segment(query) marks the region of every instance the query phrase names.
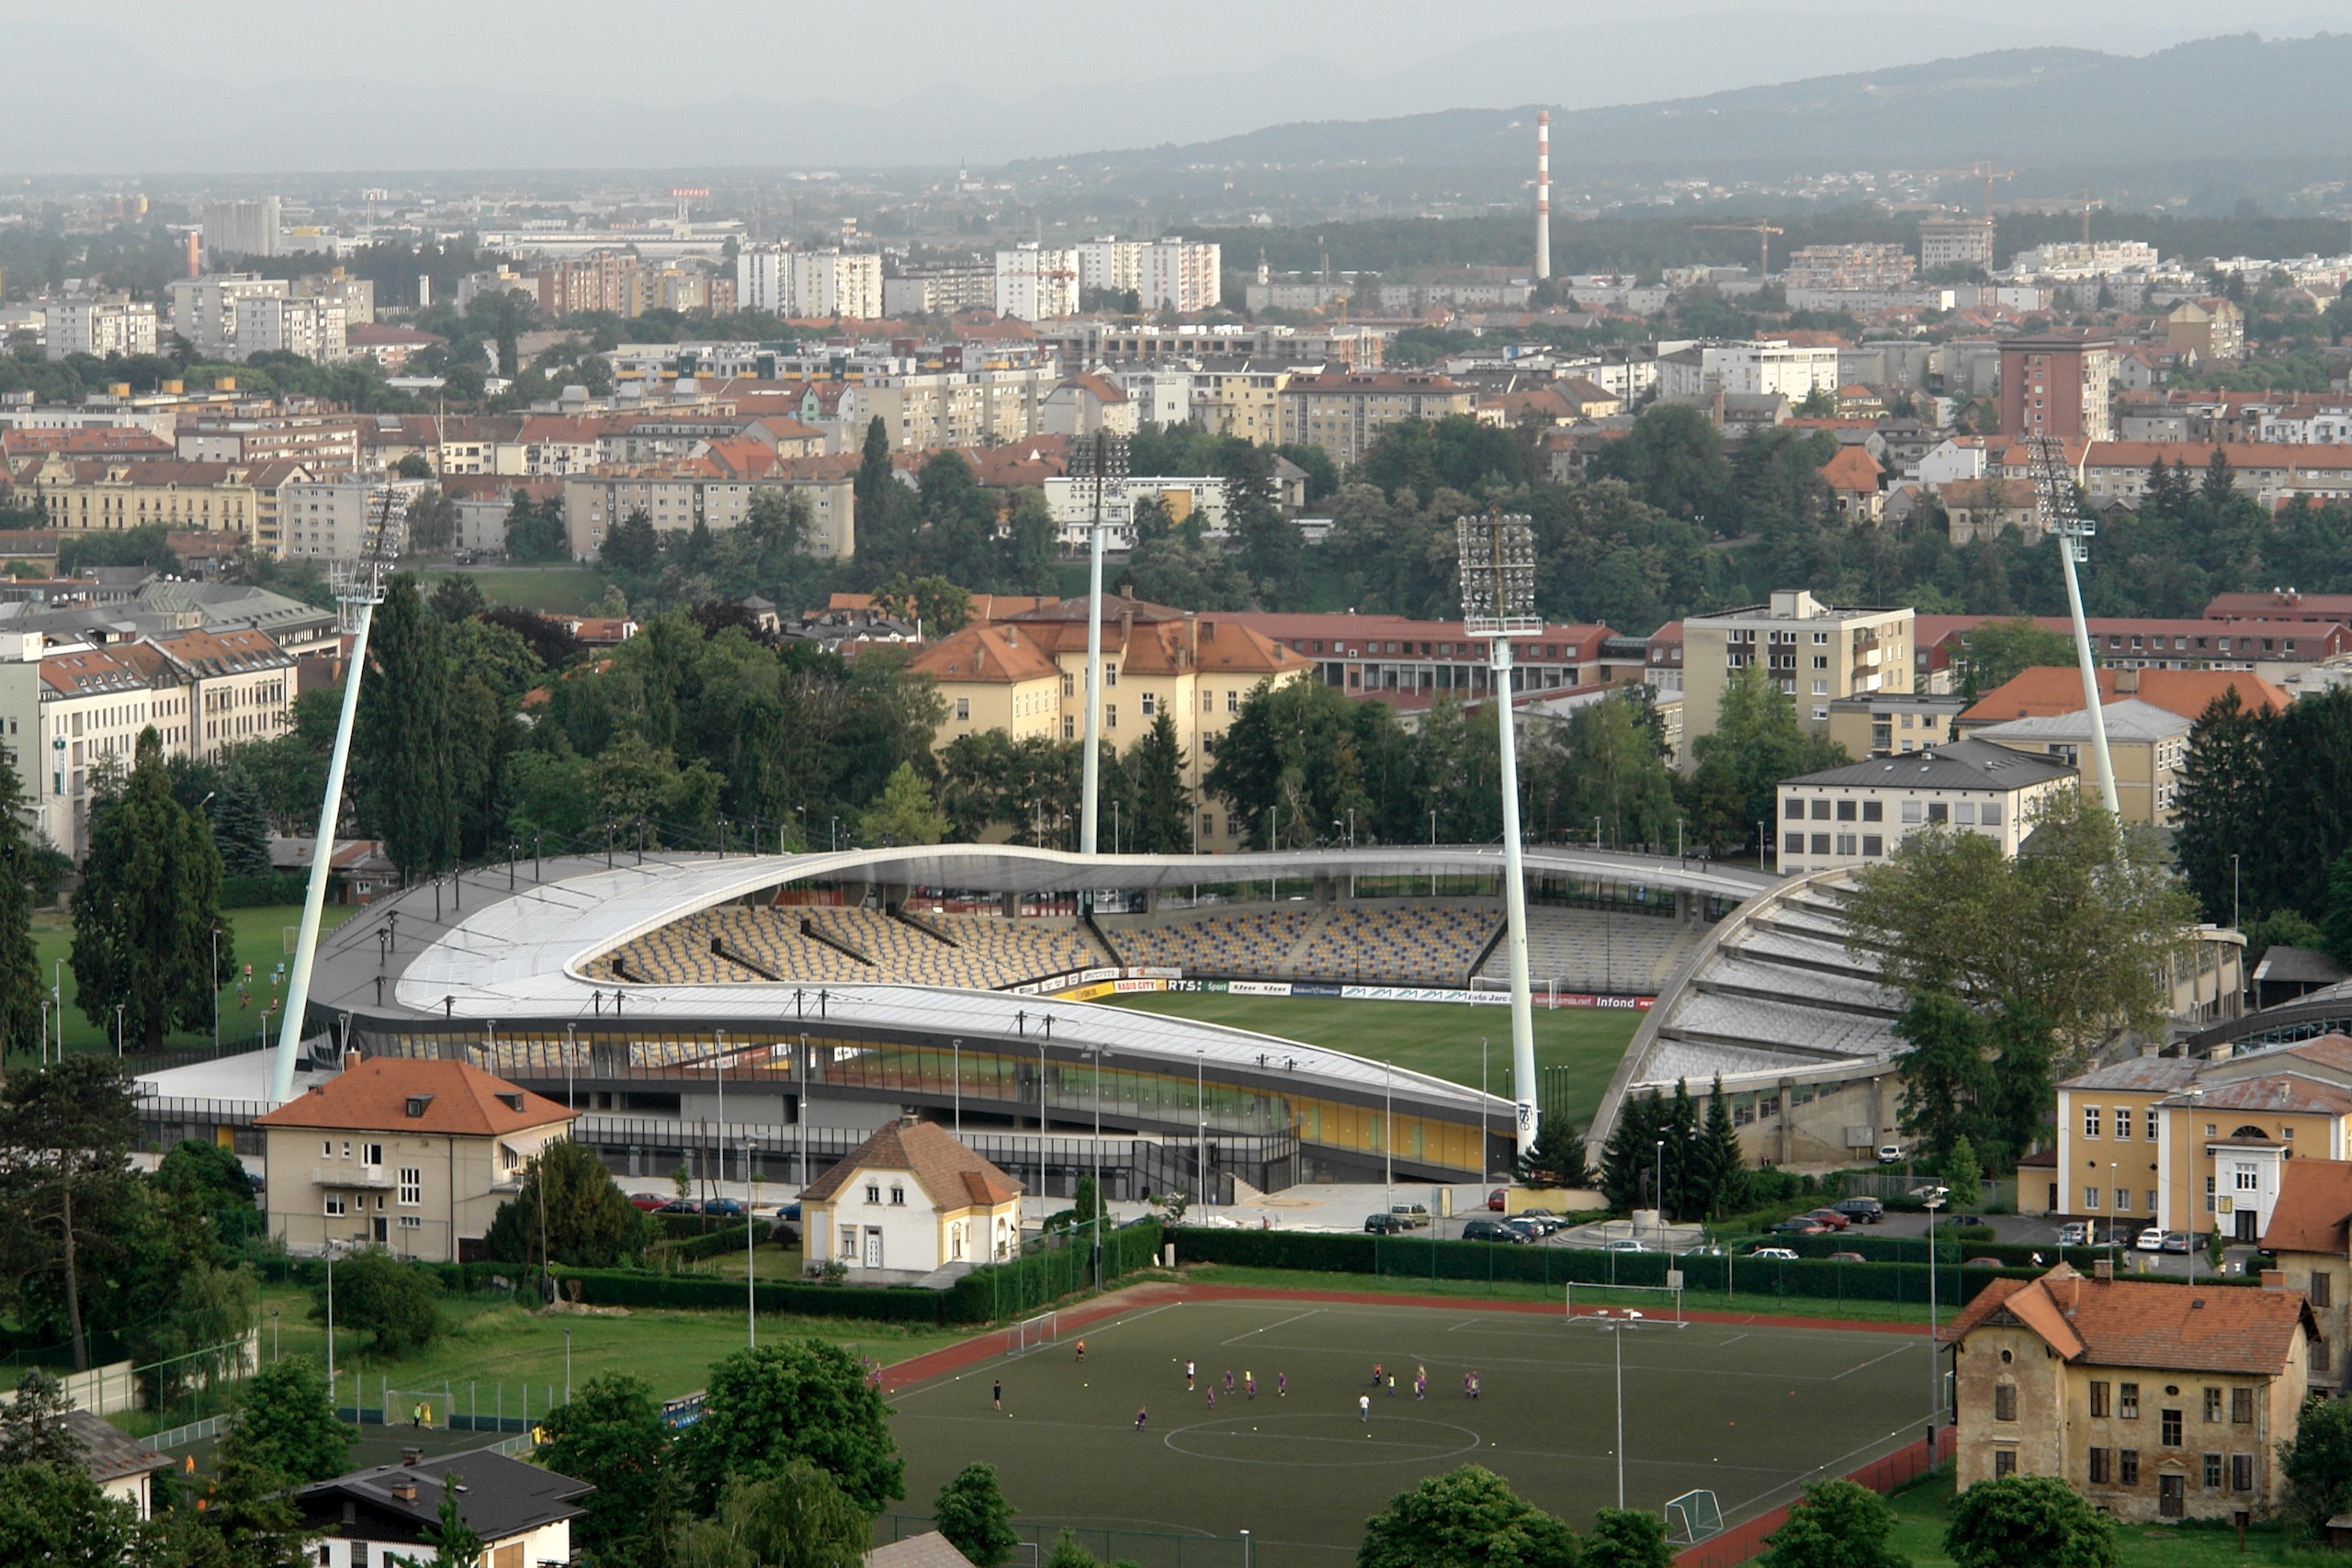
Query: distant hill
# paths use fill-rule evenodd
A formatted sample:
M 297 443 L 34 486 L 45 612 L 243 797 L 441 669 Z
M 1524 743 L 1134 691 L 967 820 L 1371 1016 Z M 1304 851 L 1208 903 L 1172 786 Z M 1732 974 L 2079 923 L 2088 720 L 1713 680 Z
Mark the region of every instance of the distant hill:
M 1989 156 L 2025 169 L 2297 159 L 2352 145 L 2352 34 L 2271 41 L 2250 35 L 2206 39 L 2136 58 L 2074 49 L 2013 50 L 1636 106 L 1555 112 L 1553 130 L 1555 179 L 1573 188 L 1578 166 L 1703 174 L 1957 165 Z M 1065 161 L 1136 171 L 1215 164 L 1468 168 L 1532 164 L 1533 105 L 1509 110 L 1457 110 L 1392 118 L 1288 124 L 1204 142 L 1071 156 Z

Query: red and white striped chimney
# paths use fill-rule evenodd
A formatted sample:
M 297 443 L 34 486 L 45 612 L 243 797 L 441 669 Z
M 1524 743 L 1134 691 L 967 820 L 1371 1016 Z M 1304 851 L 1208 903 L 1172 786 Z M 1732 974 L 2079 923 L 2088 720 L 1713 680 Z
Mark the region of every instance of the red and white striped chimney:
M 1549 220 L 1550 205 L 1549 132 L 1549 111 L 1538 111 L 1537 133 L 1536 225 L 1534 275 L 1539 283 L 1551 277 Z

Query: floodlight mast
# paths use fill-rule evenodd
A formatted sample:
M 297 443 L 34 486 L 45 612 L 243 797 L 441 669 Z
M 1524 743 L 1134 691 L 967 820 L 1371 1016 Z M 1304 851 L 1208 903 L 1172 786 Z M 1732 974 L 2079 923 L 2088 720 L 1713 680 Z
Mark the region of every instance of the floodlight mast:
M 1462 516 L 1457 522 L 1462 600 L 1466 635 L 1487 642 L 1492 680 L 1489 699 L 1496 704 L 1498 720 L 1508 960 L 1510 982 L 1511 1051 L 1515 1148 L 1523 1156 L 1534 1144 L 1538 1124 L 1523 874 L 1511 682 L 1511 637 L 1540 633 L 1544 622 L 1533 614 L 1535 565 L 1532 521 L 1525 515 Z
M 2058 439 L 2043 434 L 2030 438 L 2029 450 L 2038 513 L 2044 530 L 2054 537 L 2062 562 L 2097 770 L 2106 810 L 2120 820 L 2119 793 L 2110 761 L 2105 722 L 2076 567 L 2088 559 L 2088 540 L 2096 535 L 2095 522 L 2081 515 Z
M 1091 445 L 1081 442 L 1073 449 L 1080 473 L 1091 480 L 1090 570 L 1081 816 L 1080 852 L 1091 856 L 1098 852 L 1098 799 L 1102 697 L 1102 606 L 1104 547 L 1102 517 L 1106 487 L 1124 480 L 1127 457 L 1125 440 L 1098 428 Z
M 352 633 L 343 695 L 294 955 L 289 966 L 288 996 L 271 1075 L 271 1104 L 280 1106 L 292 1099 L 296 1055 L 300 1048 L 339 816 L 374 610 L 382 600 L 381 572 L 396 552 L 391 514 L 391 491 L 387 484 L 372 548 L 347 571 L 338 570 L 334 593 Z

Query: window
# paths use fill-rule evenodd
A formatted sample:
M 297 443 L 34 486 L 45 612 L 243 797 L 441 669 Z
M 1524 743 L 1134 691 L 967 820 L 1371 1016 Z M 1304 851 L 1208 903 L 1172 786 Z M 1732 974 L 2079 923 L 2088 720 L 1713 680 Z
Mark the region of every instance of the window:
M 1910 800 L 1901 802 L 1901 821 L 1906 824 L 1917 824 L 1923 820 L 1923 808 L 1920 802 Z
M 422 1217 L 417 1215 L 400 1215 L 399 1220 L 400 1228 L 406 1230 L 422 1230 Z
M 1117 666 L 1106 662 L 1103 667 L 1103 679 L 1106 689 L 1115 688 L 1118 682 L 1118 672 Z
M 1842 856 L 1851 856 L 1857 853 L 1857 836 L 1850 833 L 1839 833 L 1835 836 L 1836 853 Z
M 2016 1454 L 2013 1450 L 1998 1449 L 1994 1453 L 1994 1472 L 1996 1478 L 2012 1475 L 2016 1472 Z
M 1831 836 L 1826 834 L 1812 834 L 1811 839 L 1812 848 L 1811 852 L 1815 855 L 1827 855 L 1830 852 Z
M 2093 1447 L 2088 1450 L 2088 1481 L 2094 1484 L 2106 1484 L 2110 1479 L 2109 1450 L 2102 1447 Z
M 2100 1189 L 2095 1186 L 2088 1186 L 2082 1190 L 2082 1206 L 2087 1211 L 2097 1211 L 2100 1204 Z
M 2129 1213 L 2132 1207 L 2132 1190 L 2125 1188 L 2118 1188 L 2115 1191 L 2115 1208 L 2118 1213 Z
M 2222 1456 L 2217 1453 L 2206 1453 L 2201 1456 L 2201 1484 L 2206 1490 L 2218 1490 L 2222 1483 Z
M 2216 1178 L 2208 1175 L 2205 1179 L 2204 1207 L 2206 1212 L 2211 1214 L 2216 1211 Z
M 955 717 L 960 721 L 968 721 L 971 716 L 970 709 L 970 700 L 967 697 L 958 697 L 956 701 Z
M 2254 1456 L 2247 1453 L 2236 1453 L 2230 1456 L 2231 1491 L 2243 1493 L 2254 1490 Z
M 2249 1387 L 2237 1387 L 2231 1390 L 2231 1417 L 2233 1424 L 2251 1424 L 2254 1419 L 2254 1390 Z
M 2139 1450 L 2126 1449 L 2118 1451 L 2118 1484 L 2126 1487 L 2135 1487 L 2139 1481 Z
M 2177 1448 L 2182 1443 L 2183 1417 L 2181 1410 L 2168 1408 L 2160 1412 L 2161 1441 L 2165 1447 Z
M 2118 1415 L 2120 1418 L 2136 1420 L 2139 1416 L 2139 1384 L 2135 1382 L 2124 1382 L 2118 1384 Z
M 1976 807 L 1973 803 L 1962 802 L 1955 805 L 1953 808 L 1953 819 L 1955 823 L 1962 825 L 1974 825 L 1976 818 Z
M 1226 712 L 1229 715 L 1238 714 L 1240 704 L 1239 692 L 1236 689 L 1227 691 L 1226 694 Z
M 1811 816 L 1813 820 L 1828 820 L 1831 817 L 1831 804 L 1826 798 L 1811 801 Z
M 2097 1107 L 2086 1107 L 2084 1111 L 2083 1136 L 2091 1140 L 2100 1137 L 2101 1111 Z
M 1156 694 L 1146 692 L 1140 697 L 1141 716 L 1147 718 L 1154 717 L 1157 712 Z
M 870 1204 L 878 1204 L 881 1201 L 880 1188 L 877 1184 L 870 1183 L 865 1186 L 865 1201 Z
M 2310 1342 L 2308 1353 L 2310 1370 L 2320 1374 L 2331 1371 L 2331 1355 L 2329 1344 L 2324 1339 L 2314 1339 Z
M 1945 824 L 1949 819 L 1949 808 L 1945 803 L 1928 803 L 1927 809 L 1927 819 L 1931 824 Z
M 901 1186 L 894 1185 L 890 1190 L 890 1201 L 893 1206 L 904 1206 L 905 1201 L 905 1189 Z
M 1118 726 L 1117 714 L 1119 705 L 1114 702 L 1104 702 L 1103 706 L 1103 727 L 1107 729 L 1115 729 Z
M 1882 834 L 1862 835 L 1861 843 L 1861 852 L 1865 858 L 1875 858 L 1883 854 L 1883 840 Z
M 2011 1383 L 2000 1383 L 1995 1387 L 1994 1417 L 1996 1421 L 2013 1422 L 2017 1419 L 2016 1407 L 2016 1386 Z
M 1215 712 L 1214 691 L 1204 690 L 1202 693 L 1202 712 L 1206 714 Z
M 2206 1387 L 2203 1391 L 2203 1419 L 2208 1423 L 2216 1423 L 2222 1420 L 2222 1391 L 2216 1387 Z
M 1863 802 L 1861 807 L 1863 822 L 1878 822 L 1883 820 L 1883 807 L 1882 802 L 1874 800 Z
M 1067 699 L 1076 696 L 1075 682 L 1075 675 L 1066 672 L 1062 677 L 1062 696 Z
M 1783 810 L 1784 818 L 1791 820 L 1803 820 L 1804 817 L 1805 806 L 1804 801 L 1792 797 L 1784 801 Z
M 2004 808 L 2002 803 L 1996 801 L 1984 803 L 1980 808 L 1980 821 L 1983 826 L 1990 827 L 2002 825 Z
M 1837 804 L 1837 820 L 1849 822 L 1856 820 L 1858 803 L 1851 799 L 1841 799 Z
M 333 1158 L 334 1145 L 332 1139 L 322 1140 L 322 1158 Z
M 2132 1115 L 2131 1109 L 2127 1107 L 2116 1107 L 2114 1116 L 2114 1137 L 2119 1140 L 2128 1140 L 2132 1137 Z
M 2233 1167 L 2233 1185 L 2236 1191 L 2245 1192 L 2258 1190 L 2259 1179 L 2257 1168 L 2249 1164 L 2240 1164 Z
M 2110 1414 L 2109 1394 L 2109 1385 L 2105 1380 L 2093 1380 L 2089 1386 L 2090 1415 L 2094 1417 L 2104 1417 Z
M 2311 1304 L 2315 1307 L 2324 1308 L 2332 1305 L 2332 1277 L 2324 1273 L 2313 1272 L 2307 1282 L 2306 1295 Z
M 398 1201 L 402 1207 L 421 1206 L 422 1198 L 421 1188 L 422 1168 L 401 1168 L 399 1174 Z
M 347 1213 L 347 1200 L 345 1194 L 338 1191 L 329 1191 L 324 1196 L 323 1213 L 329 1217 L 339 1217 Z
M 380 1166 L 383 1162 L 383 1145 L 379 1143 L 368 1143 L 361 1145 L 361 1163 L 369 1166 Z
M 2158 1115 L 2154 1106 L 2150 1106 L 2144 1112 L 2144 1136 L 2150 1141 L 2155 1141 L 2158 1137 Z
M 1804 835 L 1798 833 L 1792 833 L 1784 836 L 1782 853 L 1800 855 L 1804 854 Z

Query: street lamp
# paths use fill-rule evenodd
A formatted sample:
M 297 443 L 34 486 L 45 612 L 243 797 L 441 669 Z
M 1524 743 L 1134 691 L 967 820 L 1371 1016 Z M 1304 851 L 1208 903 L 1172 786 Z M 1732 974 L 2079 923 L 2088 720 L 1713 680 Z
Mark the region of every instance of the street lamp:
M 564 1330 L 565 1342 L 566 1393 L 567 1405 L 571 1398 L 571 1329 L 568 1325 Z
M 2233 868 L 2233 929 L 2242 929 L 2240 919 L 2240 854 L 2233 852 L 2231 857 Z
M 960 1068 L 960 1037 L 951 1040 L 952 1055 L 954 1120 L 955 1135 L 960 1140 L 961 1128 L 960 1122 L 961 1082 Z
M 1657 1140 L 1655 1161 L 1653 1195 L 1656 1206 L 1657 1230 L 1662 1236 L 1665 1222 L 1665 1212 L 1662 1170 L 1663 1151 L 1665 1141 L 1662 1137 Z
M 1206 1117 L 1204 1093 L 1204 1049 L 1196 1048 L 1196 1097 L 1195 1107 L 1199 1128 L 1198 1168 L 1197 1182 L 1200 1189 L 1202 1201 L 1205 1203 L 1207 1188 L 1205 1138 Z
M 1388 1190 L 1393 1185 L 1394 1122 L 1393 1117 L 1393 1064 L 1384 1060 L 1384 1208 L 1391 1203 L 1394 1195 Z
M 1928 1216 L 1927 1234 L 1929 1251 L 1930 1321 L 1930 1395 L 1928 1428 L 1931 1442 L 1940 1407 L 1940 1366 L 1935 1348 L 1938 1310 L 1936 1263 L 1936 1215 L 1944 1200 L 1932 1194 L 1923 1201 Z

